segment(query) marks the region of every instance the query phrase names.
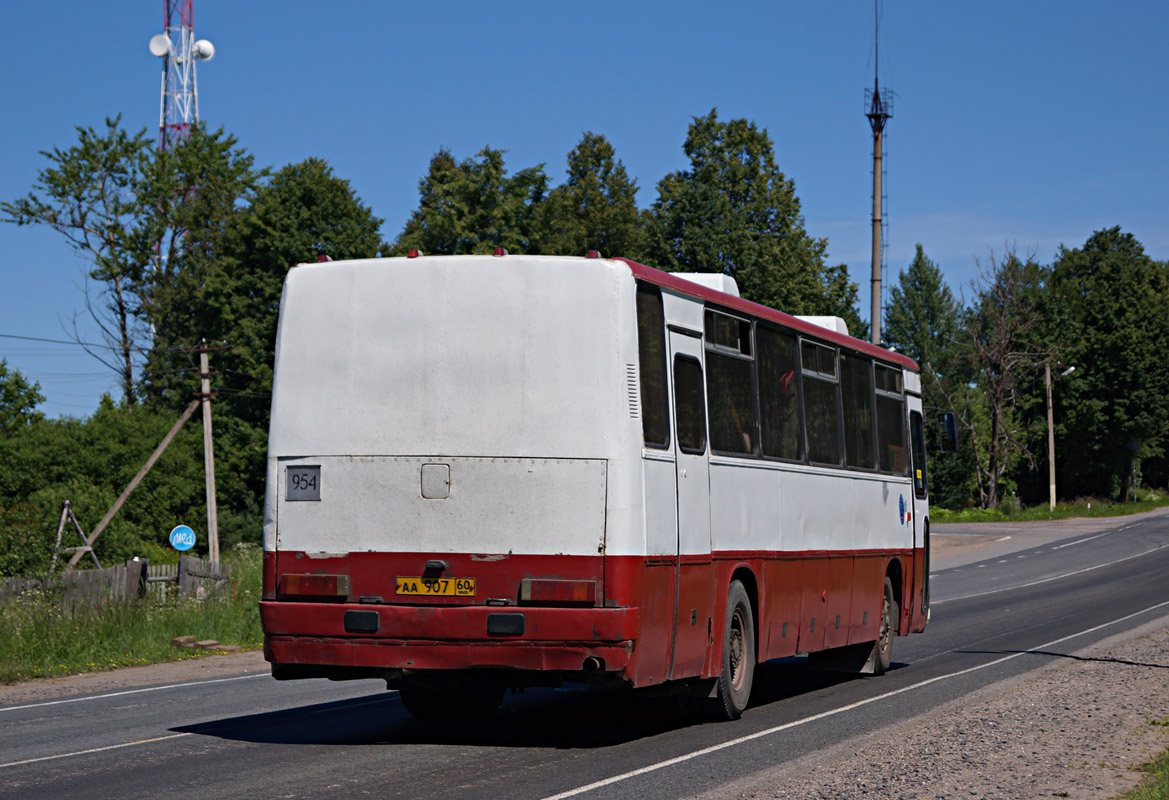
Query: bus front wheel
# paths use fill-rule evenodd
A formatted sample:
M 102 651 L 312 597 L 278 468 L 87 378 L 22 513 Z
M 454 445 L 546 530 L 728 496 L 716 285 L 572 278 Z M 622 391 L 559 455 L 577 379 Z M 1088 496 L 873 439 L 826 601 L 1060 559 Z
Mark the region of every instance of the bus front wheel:
M 755 632 L 752 608 L 746 591 L 741 581 L 733 580 L 729 587 L 723 638 L 722 659 L 722 669 L 717 681 L 717 696 L 721 706 L 722 715 L 728 720 L 738 719 L 747 706 L 751 692 L 755 662 Z

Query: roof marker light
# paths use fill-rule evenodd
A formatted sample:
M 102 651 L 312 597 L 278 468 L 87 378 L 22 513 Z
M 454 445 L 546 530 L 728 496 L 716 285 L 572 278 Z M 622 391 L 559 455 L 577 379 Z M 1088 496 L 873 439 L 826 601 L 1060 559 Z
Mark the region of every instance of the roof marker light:
M 598 259 L 603 257 L 600 252 L 596 250 L 589 250 L 586 254 L 586 258 L 593 259 Z
M 419 257 L 423 255 L 422 251 L 418 249 L 410 249 L 407 253 L 407 258 L 415 258 Z
M 506 256 L 509 254 L 506 248 L 499 247 L 501 248 L 494 248 L 493 255 L 498 257 L 501 256 Z

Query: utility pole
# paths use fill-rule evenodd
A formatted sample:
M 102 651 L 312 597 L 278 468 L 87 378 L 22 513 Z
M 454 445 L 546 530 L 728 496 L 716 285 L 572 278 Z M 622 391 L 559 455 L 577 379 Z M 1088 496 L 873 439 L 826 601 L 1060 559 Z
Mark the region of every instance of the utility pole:
M 203 424 L 206 497 L 209 550 L 209 557 L 212 562 L 219 563 L 219 549 L 214 464 L 209 359 L 207 341 L 203 338 L 198 349 L 200 362 L 202 419 Z

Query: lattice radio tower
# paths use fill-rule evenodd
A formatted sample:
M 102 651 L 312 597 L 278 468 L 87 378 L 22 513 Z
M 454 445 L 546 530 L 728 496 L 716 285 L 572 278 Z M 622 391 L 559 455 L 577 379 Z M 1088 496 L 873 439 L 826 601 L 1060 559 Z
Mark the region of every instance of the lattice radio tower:
M 152 54 L 163 59 L 161 85 L 159 149 L 165 150 L 185 141 L 192 123 L 199 122 L 196 62 L 212 59 L 215 51 L 213 45 L 206 39 L 194 40 L 193 0 L 163 0 L 164 12 L 164 31 L 151 38 L 149 47 Z
M 882 270 L 884 261 L 883 232 L 885 223 L 883 209 L 882 181 L 883 177 L 883 135 L 885 124 L 893 115 L 894 91 L 880 87 L 878 74 L 879 36 L 879 16 L 878 1 L 874 0 L 875 21 L 874 70 L 874 87 L 865 91 L 865 115 L 869 120 L 873 134 L 872 244 L 871 269 L 871 343 L 881 344 Z

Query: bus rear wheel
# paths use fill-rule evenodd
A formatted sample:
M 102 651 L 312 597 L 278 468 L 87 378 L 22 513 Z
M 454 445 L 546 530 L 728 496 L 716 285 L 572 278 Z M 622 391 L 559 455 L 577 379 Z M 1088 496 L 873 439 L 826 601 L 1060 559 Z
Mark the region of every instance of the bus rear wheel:
M 882 675 L 890 668 L 893 646 L 893 639 L 896 634 L 896 627 L 900 616 L 898 604 L 895 597 L 891 579 L 887 576 L 884 583 L 884 594 L 878 638 L 874 645 L 873 660 L 873 674 Z
M 717 697 L 720 702 L 722 715 L 727 720 L 737 720 L 746 708 L 751 694 L 755 662 L 755 632 L 752 608 L 746 591 L 741 581 L 733 580 L 729 586 L 722 650 L 722 669 L 717 681 Z
M 411 715 L 419 719 L 438 718 L 484 718 L 493 715 L 503 700 L 506 687 L 495 681 L 465 677 L 461 679 L 450 677 L 417 676 L 401 684 L 398 689 L 403 704 Z

